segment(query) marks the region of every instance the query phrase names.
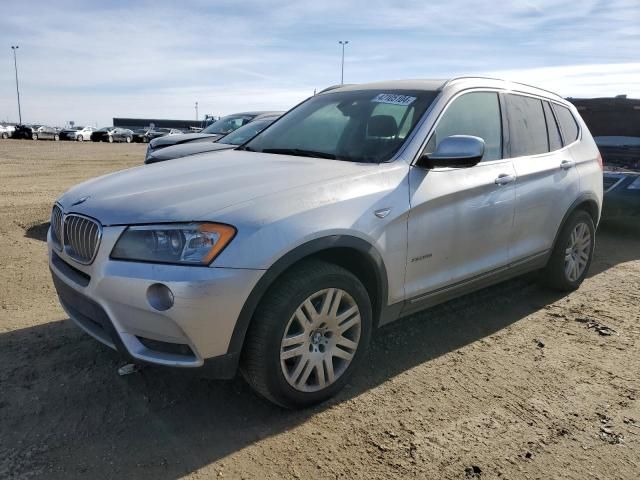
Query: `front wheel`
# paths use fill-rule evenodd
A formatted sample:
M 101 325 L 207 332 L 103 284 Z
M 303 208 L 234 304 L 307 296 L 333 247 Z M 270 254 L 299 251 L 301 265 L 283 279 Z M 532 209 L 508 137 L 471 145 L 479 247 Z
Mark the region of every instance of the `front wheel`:
M 59 141 L 59 135 L 54 135 L 54 141 Z
M 78 135 L 76 138 L 77 141 L 80 142 L 84 141 L 84 139 L 82 135 Z
M 572 291 L 577 289 L 586 277 L 591 263 L 595 246 L 595 226 L 592 218 L 585 210 L 578 210 L 571 214 L 559 234 L 553 251 L 546 267 L 541 273 L 542 282 L 555 289 L 562 291 Z
M 131 143 L 132 138 L 128 136 L 126 138 L 126 143 Z
M 32 140 L 36 140 L 38 139 L 38 135 L 35 133 L 33 133 L 32 136 Z
M 3 132 L 1 136 L 3 140 L 4 139 L 8 139 L 8 133 L 4 132 Z
M 115 142 L 114 141 L 113 135 L 112 137 L 111 134 L 108 138 L 108 142 L 111 143 Z
M 305 407 L 325 401 L 342 389 L 364 358 L 371 337 L 372 321 L 371 303 L 367 291 L 357 277 L 347 270 L 335 265 L 315 260 L 304 262 L 285 274 L 270 290 L 257 309 L 248 332 L 242 358 L 242 373 L 257 392 L 276 404 L 289 408 Z

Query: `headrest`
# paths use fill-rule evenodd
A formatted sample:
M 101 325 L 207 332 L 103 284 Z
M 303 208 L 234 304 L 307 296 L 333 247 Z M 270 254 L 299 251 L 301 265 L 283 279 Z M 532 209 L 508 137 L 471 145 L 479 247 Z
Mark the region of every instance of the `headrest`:
M 375 115 L 370 118 L 367 125 L 367 133 L 369 137 L 391 137 L 397 134 L 398 127 L 395 118 L 389 115 Z

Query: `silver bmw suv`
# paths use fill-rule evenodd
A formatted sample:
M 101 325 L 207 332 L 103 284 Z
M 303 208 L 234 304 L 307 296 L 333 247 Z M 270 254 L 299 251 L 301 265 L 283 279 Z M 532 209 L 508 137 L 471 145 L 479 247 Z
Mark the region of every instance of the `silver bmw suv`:
M 62 305 L 78 327 L 135 362 L 202 370 L 209 377 L 230 378 L 239 370 L 260 394 L 281 406 L 300 407 L 323 401 L 340 390 L 363 360 L 374 329 L 412 313 L 495 282 L 537 269 L 546 284 L 564 291 L 578 289 L 590 266 L 602 202 L 602 165 L 596 145 L 574 107 L 555 94 L 534 87 L 486 78 L 458 78 L 450 80 L 399 81 L 338 87 L 307 99 L 240 148 L 122 171 L 85 182 L 62 195 L 53 207 L 48 241 L 51 272 Z

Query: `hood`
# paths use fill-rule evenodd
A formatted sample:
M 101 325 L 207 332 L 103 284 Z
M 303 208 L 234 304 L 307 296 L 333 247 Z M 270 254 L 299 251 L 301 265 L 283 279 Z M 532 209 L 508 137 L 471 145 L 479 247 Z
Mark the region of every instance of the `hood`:
M 223 135 L 214 134 L 192 133 L 184 134 L 168 135 L 156 138 L 150 142 L 151 148 L 163 147 L 195 141 L 205 141 L 209 139 L 214 140 L 221 137 Z
M 220 151 L 236 148 L 236 145 L 223 144 L 212 141 L 205 142 L 203 141 L 198 141 L 196 142 L 191 142 L 170 146 L 151 153 L 148 158 L 148 162 L 159 162 L 202 153 Z
M 104 225 L 112 225 L 215 220 L 215 212 L 237 204 L 286 190 L 345 176 L 361 174 L 363 165 L 349 162 L 231 150 L 223 152 L 193 156 L 177 162 L 167 162 L 137 167 L 94 179 L 79 185 L 66 192 L 58 201 L 66 212 L 75 212 L 96 218 Z M 85 201 L 75 206 L 71 205 L 86 197 Z

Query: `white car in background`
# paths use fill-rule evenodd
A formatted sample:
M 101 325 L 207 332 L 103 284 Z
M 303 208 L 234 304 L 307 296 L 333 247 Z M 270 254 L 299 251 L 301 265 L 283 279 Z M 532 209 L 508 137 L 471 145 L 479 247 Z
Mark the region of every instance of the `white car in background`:
M 4 139 L 11 138 L 13 135 L 14 130 L 15 132 L 15 127 L 12 125 L 8 125 L 6 126 L 0 125 L 0 138 Z
M 91 135 L 95 130 L 95 128 L 90 126 L 83 127 L 74 127 L 62 130 L 60 133 L 60 140 L 88 141 L 91 139 Z

